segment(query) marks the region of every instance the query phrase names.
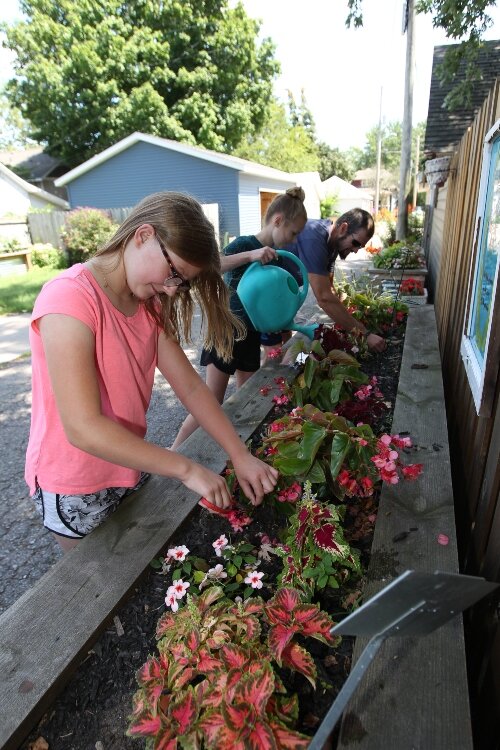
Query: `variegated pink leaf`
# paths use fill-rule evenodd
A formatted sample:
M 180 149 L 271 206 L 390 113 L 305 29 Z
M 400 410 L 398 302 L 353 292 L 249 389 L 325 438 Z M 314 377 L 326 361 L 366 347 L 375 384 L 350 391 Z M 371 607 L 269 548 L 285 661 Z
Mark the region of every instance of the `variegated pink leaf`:
M 281 663 L 282 653 L 284 648 L 289 644 L 295 633 L 294 629 L 286 625 L 277 624 L 272 627 L 271 628 L 268 635 L 268 645 L 274 657 L 280 665 Z
M 221 655 L 223 658 L 226 666 L 231 669 L 233 668 L 242 667 L 248 659 L 247 653 L 240 647 L 234 644 L 227 644 L 221 648 Z
M 160 680 L 163 681 L 164 675 L 161 664 L 156 657 L 150 657 L 140 669 L 136 672 L 136 678 L 139 685 L 145 685 L 152 681 Z
M 156 639 L 159 640 L 164 636 L 166 632 L 170 631 L 174 625 L 175 619 L 173 613 L 170 611 L 168 611 L 162 615 L 158 621 L 156 628 Z
M 210 586 L 209 588 L 205 589 L 198 599 L 198 606 L 201 612 L 203 612 L 221 598 L 224 594 L 222 587 L 218 586 Z
M 178 727 L 176 734 L 184 735 L 188 734 L 197 718 L 198 714 L 194 691 L 192 686 L 185 691 L 181 698 L 172 702 L 169 708 L 169 715 L 176 723 Z
M 273 671 L 270 665 L 265 665 L 265 667 L 257 673 L 243 676 L 235 690 L 234 695 L 234 703 L 239 705 L 242 704 L 252 706 L 253 710 L 259 715 L 263 715 L 268 701 L 274 690 L 274 680 Z
M 271 720 L 270 725 L 273 731 L 274 736 L 276 740 L 276 746 L 281 750 L 306 750 L 309 746 L 311 742 L 311 738 L 301 734 L 281 725 Z
M 146 712 L 134 719 L 130 724 L 127 731 L 127 735 L 133 737 L 143 736 L 148 737 L 153 737 L 161 730 L 161 718 L 157 715 L 152 715 L 151 712 Z
M 189 652 L 194 653 L 198 650 L 200 643 L 200 632 L 194 628 L 185 634 L 185 643 L 187 648 Z
M 286 647 L 282 654 L 282 661 L 283 665 L 301 673 L 307 678 L 315 689 L 316 668 L 314 662 L 314 661 L 308 651 L 300 646 L 296 642 Z
M 217 710 L 210 710 L 204 713 L 203 718 L 199 721 L 198 725 L 205 738 L 207 747 L 218 747 L 218 736 L 221 729 L 224 726 L 225 722 L 221 712 Z
M 225 704 L 222 705 L 222 714 L 225 721 L 224 726 L 237 737 L 242 730 L 250 724 L 255 717 L 255 714 L 251 705 L 240 704 L 236 706 Z
M 204 649 L 200 649 L 197 667 L 198 672 L 205 674 L 209 674 L 222 668 L 223 664 L 222 659 L 214 658 L 207 649 L 203 648 Z
M 163 735 L 155 740 L 154 746 L 154 750 L 177 750 L 178 746 L 177 738 L 172 736 L 172 734 L 170 731 L 166 731 Z

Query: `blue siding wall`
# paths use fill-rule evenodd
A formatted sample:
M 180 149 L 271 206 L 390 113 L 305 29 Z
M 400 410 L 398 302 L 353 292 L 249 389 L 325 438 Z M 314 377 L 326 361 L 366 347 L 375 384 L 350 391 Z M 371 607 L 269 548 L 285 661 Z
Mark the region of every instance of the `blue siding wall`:
M 238 171 L 227 167 L 147 143 L 139 142 L 77 178 L 67 185 L 70 207 L 89 206 L 100 208 L 131 207 L 148 194 L 164 190 L 172 190 L 191 194 L 202 203 L 219 203 L 219 224 L 221 236 L 226 232 L 232 235 L 239 235 Z

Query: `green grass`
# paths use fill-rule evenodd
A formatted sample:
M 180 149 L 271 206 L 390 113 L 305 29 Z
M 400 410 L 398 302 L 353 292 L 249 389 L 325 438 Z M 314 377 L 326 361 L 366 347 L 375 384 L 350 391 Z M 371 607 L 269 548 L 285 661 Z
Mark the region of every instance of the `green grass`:
M 0 314 L 31 312 L 33 308 L 34 302 L 43 284 L 61 272 L 61 269 L 57 269 L 46 267 L 42 268 L 36 267 L 26 273 L 0 277 Z

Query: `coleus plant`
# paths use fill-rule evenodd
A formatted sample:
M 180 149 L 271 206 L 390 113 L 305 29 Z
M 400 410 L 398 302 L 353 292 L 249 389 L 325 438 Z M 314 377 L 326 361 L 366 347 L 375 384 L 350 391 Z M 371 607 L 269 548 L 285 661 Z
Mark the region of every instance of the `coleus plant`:
M 354 425 L 344 418 L 330 412 L 324 412 L 309 403 L 270 424 L 262 443 L 275 449 L 270 453 L 264 446 L 265 459 L 278 469 L 281 474 L 292 477 L 301 482 L 307 480 L 314 484 L 327 484 L 330 491 L 339 499 L 355 496 L 367 497 L 373 494 L 375 482 L 383 481 L 395 485 L 400 478 L 415 479 L 423 469 L 421 464 L 404 465 L 400 458 L 399 451 L 411 446 L 411 438 L 397 435 L 383 435 L 378 438 L 368 424 Z
M 295 514 L 291 519 L 282 544 L 277 546 L 276 551 L 283 560 L 283 569 L 278 579 L 281 585 L 290 585 L 302 591 L 309 599 L 313 597 L 315 590 L 327 587 L 337 588 L 353 574 L 362 575 L 358 552 L 352 549 L 344 537 L 342 521 L 346 506 L 328 504 L 318 501 L 312 490 L 310 481 L 306 481 L 302 498 L 298 501 Z
M 315 686 L 316 668 L 312 657 L 302 643 L 307 636 L 332 645 L 336 642 L 329 633 L 334 622 L 317 605 L 304 602 L 300 592 L 290 587 L 282 588 L 268 603 L 257 597 L 236 603 L 225 598 L 221 586 L 212 586 L 198 596 L 187 596 L 187 604 L 175 614 L 168 611 L 160 618 L 157 628 L 158 656 L 150 656 L 137 675 L 139 688 L 134 697 L 134 708 L 129 720 L 127 736 L 145 738 L 147 750 L 176 750 L 180 748 L 227 750 L 243 750 L 247 748 L 297 750 L 308 747 L 311 739 L 294 730 L 298 714 L 297 695 L 288 695 L 276 668 L 284 667 L 302 674 Z

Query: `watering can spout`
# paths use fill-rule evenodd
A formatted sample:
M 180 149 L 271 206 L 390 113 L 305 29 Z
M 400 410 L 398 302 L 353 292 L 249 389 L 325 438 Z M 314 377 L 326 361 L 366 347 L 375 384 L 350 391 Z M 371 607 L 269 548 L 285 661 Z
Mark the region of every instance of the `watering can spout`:
M 314 337 L 315 330 L 318 328 L 319 324 L 300 325 L 294 322 L 290 325 L 291 330 L 295 330 L 306 335 L 311 341 Z

